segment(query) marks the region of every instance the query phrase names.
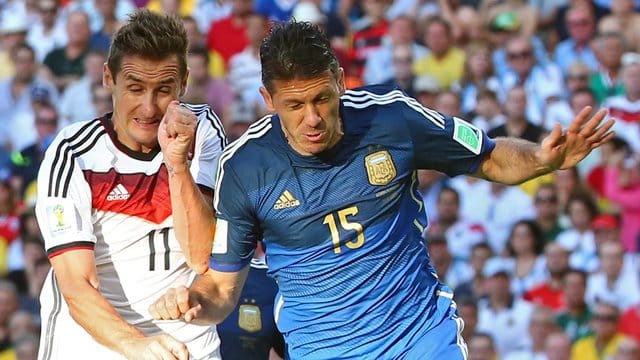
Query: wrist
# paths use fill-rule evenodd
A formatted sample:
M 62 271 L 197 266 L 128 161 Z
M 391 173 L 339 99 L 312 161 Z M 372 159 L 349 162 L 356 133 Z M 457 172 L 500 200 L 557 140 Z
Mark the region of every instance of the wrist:
M 190 161 L 186 160 L 184 162 L 180 163 L 171 163 L 165 162 L 165 165 L 170 176 L 171 175 L 176 175 L 184 173 L 188 173 L 190 169 Z

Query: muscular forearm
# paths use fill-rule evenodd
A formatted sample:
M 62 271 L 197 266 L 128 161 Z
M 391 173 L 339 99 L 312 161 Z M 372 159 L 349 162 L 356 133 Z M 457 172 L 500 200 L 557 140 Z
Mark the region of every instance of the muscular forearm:
M 541 163 L 538 154 L 540 149 L 539 145 L 525 140 L 513 138 L 495 138 L 496 147 L 484 160 L 478 172 L 474 175 L 488 180 L 512 185 L 521 183 L 525 181 L 548 173 L 555 169 Z
M 169 176 L 169 183 L 173 213 L 175 233 L 190 267 L 199 274 L 203 274 L 208 268 L 208 262 L 211 251 L 215 222 L 212 206 L 208 204 L 190 174 L 187 165 L 180 167 L 168 168 Z
M 126 356 L 132 354 L 126 354 L 127 344 L 134 341 L 146 337 L 143 333 L 133 326 L 124 321 L 109 302 L 101 295 L 99 291 L 86 281 L 82 280 L 77 280 L 72 284 L 68 284 L 61 289 L 69 308 L 70 314 L 75 321 L 81 326 L 98 342 L 109 348 Z
M 202 305 L 202 312 L 194 322 L 203 324 L 220 323 L 233 311 L 239 298 L 250 267 L 247 266 L 236 275 L 219 272 L 210 269 L 196 280 L 189 290 L 189 297 L 195 300 Z M 225 277 L 237 277 L 234 281 L 226 281 Z

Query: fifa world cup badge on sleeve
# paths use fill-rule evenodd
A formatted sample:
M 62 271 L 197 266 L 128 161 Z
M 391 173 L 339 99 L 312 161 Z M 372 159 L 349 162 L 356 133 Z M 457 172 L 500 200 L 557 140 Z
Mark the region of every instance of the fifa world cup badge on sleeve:
M 473 153 L 479 155 L 482 148 L 482 139 L 483 141 L 482 132 L 478 128 L 462 119 L 453 116 L 454 126 L 453 139 L 462 145 Z
M 213 254 L 227 254 L 228 230 L 228 223 L 226 220 L 218 219 L 216 222 L 216 226 L 213 244 L 212 249 Z
M 66 204 L 63 202 L 54 202 L 46 206 L 47 220 L 50 234 L 55 237 L 67 234 L 70 232 L 75 231 L 76 224 L 75 219 L 75 207 L 71 204 Z
M 396 177 L 397 173 L 391 154 L 386 150 L 382 150 L 371 154 L 365 157 L 365 164 L 370 185 L 387 185 Z

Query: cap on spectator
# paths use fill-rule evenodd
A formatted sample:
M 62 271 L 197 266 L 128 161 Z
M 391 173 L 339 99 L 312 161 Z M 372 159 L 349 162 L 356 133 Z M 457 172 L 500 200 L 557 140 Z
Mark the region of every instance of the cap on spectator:
M 48 89 L 44 87 L 35 85 L 37 86 L 32 87 L 30 91 L 31 101 L 36 102 L 50 102 L 50 93 Z
M 492 277 L 499 274 L 503 274 L 510 278 L 514 271 L 514 263 L 512 260 L 499 257 L 493 257 L 486 261 L 483 267 L 483 275 L 487 278 Z
M 292 17 L 297 21 L 307 21 L 314 24 L 324 23 L 326 17 L 315 4 L 310 2 L 302 1 L 297 4 L 294 8 L 292 12 Z
M 640 64 L 640 55 L 639 53 L 631 52 L 627 52 L 622 55 L 621 60 L 621 65 L 626 66 L 634 64 Z
M 520 23 L 517 16 L 514 12 L 508 11 L 506 12 L 501 12 L 495 17 L 491 23 L 490 28 L 491 31 L 505 31 L 509 32 L 518 30 L 520 27 Z
M 437 80 L 432 76 L 427 75 L 423 75 L 418 77 L 414 80 L 413 87 L 416 93 L 424 92 L 429 93 L 437 93 L 442 90 Z
M 619 224 L 617 219 L 614 215 L 606 214 L 602 214 L 595 217 L 591 224 L 592 230 L 602 230 L 619 229 Z
M 11 15 L 13 16 L 3 16 L 0 22 L 0 35 L 19 33 L 27 32 L 29 29 L 29 25 L 27 20 L 24 15 L 16 14 Z

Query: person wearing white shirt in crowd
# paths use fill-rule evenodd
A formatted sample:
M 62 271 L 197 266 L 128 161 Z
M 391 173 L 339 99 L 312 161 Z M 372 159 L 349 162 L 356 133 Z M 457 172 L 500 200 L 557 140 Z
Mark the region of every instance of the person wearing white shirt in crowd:
M 620 311 L 624 311 L 634 305 L 640 303 L 640 286 L 637 272 L 625 271 L 623 264 L 624 249 L 619 242 L 609 241 L 602 244 L 599 249 L 599 257 L 602 270 L 589 276 L 587 283 L 586 299 L 588 303 L 593 304 L 599 301 L 603 301 L 615 305 Z
M 502 357 L 513 351 L 524 348 L 527 344 L 528 338 L 527 334 L 530 322 L 534 309 L 534 305 L 513 295 L 509 285 L 514 268 L 514 264 L 512 260 L 506 258 L 494 257 L 486 262 L 483 269 L 483 273 L 486 279 L 486 285 L 488 293 L 488 298 L 479 301 L 479 314 L 478 331 L 490 333 L 495 343 L 498 355 Z
M 589 265 L 590 260 L 596 253 L 596 249 L 594 233 L 591 227 L 592 221 L 597 215 L 597 206 L 593 197 L 591 194 L 583 191 L 578 191 L 571 194 L 567 200 L 566 211 L 572 227 L 558 234 L 556 242 L 571 252 L 570 261 L 570 266 L 582 270 L 589 271 Z
M 430 254 L 431 263 L 436 270 L 439 280 L 453 290 L 460 284 L 470 280 L 473 276 L 473 271 L 467 262 L 463 261 L 457 260 L 451 254 L 447 243 L 448 240 L 444 235 L 425 236 L 425 240 Z
M 436 205 L 437 211 L 436 220 L 430 221 L 429 225 L 425 231 L 425 236 L 431 236 L 442 235 L 446 238 L 446 242 L 450 253 L 454 259 L 465 261 L 469 260 L 471 253 L 471 248 L 478 243 L 485 241 L 487 235 L 485 230 L 481 224 L 468 221 L 461 217 L 459 212 L 460 208 L 460 197 L 458 193 L 455 189 L 445 186 L 440 191 L 438 195 Z
M 558 66 L 552 63 L 542 64 L 535 59 L 530 38 L 523 36 L 514 36 L 507 41 L 506 50 L 508 62 L 514 71 L 506 73 L 503 77 L 502 82 L 506 91 L 512 88 L 519 85 L 524 87 L 527 96 L 527 104 L 526 115 L 529 121 L 536 125 L 540 125 L 542 123 L 544 111 L 547 100 L 547 95 L 561 93 L 563 88 L 563 80 L 561 71 Z
M 104 21 L 96 6 L 95 0 L 73 0 L 64 8 L 65 10 L 61 17 L 66 23 L 66 17 L 75 11 L 80 10 L 88 14 L 90 21 L 90 26 L 92 33 L 99 31 L 104 27 Z M 135 10 L 135 6 L 131 0 L 117 0 L 115 14 L 118 21 L 125 22 L 128 20 L 128 15 Z
M 483 333 L 475 332 L 471 337 L 469 341 L 469 360 L 493 360 L 497 359 L 496 351 L 495 346 L 495 342 L 491 335 L 487 333 Z
M 68 41 L 64 22 L 60 21 L 58 6 L 56 0 L 38 0 L 39 18 L 37 22 L 30 26 L 26 39 L 27 43 L 33 47 L 36 54 L 37 61 L 41 63 L 49 52 L 56 48 L 65 46 Z
M 547 360 L 545 353 L 545 347 L 547 339 L 552 332 L 557 329 L 554 318 L 554 314 L 549 310 L 545 308 L 536 308 L 533 313 L 529 324 L 528 333 L 530 342 L 524 349 L 512 352 L 502 359 L 507 360 Z
M 517 296 L 521 296 L 527 291 L 546 280 L 546 260 L 542 254 L 544 249 L 544 236 L 541 229 L 534 220 L 520 220 L 512 227 L 507 244 L 507 251 L 510 257 L 514 259 L 515 263 L 514 274 L 512 278 L 511 285 L 512 292 Z

